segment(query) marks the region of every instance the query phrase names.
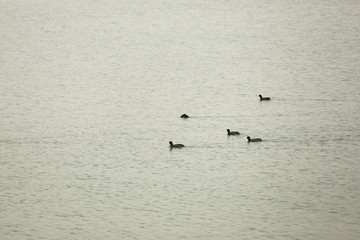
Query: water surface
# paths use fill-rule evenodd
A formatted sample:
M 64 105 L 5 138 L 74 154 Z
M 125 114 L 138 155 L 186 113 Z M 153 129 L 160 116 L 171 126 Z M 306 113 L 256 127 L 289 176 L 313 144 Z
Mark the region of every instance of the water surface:
M 37 0 L 33 1 L 1 1 L 0 62 L 0 239 L 341 239 L 360 239 L 360 164 L 358 160 L 360 133 L 359 93 L 360 39 L 359 31 L 360 7 L 358 1 L 294 1 L 186 1 L 69 1 L 53 2 Z M 169 149 L 169 140 L 187 145 L 184 149 Z M 247 144 L 247 135 L 262 138 L 264 142 Z M 241 132 L 240 136 L 226 136 L 227 128 Z M 258 94 L 273 98 L 268 102 L 259 102 Z M 179 118 L 184 112 L 191 116 L 186 120 Z

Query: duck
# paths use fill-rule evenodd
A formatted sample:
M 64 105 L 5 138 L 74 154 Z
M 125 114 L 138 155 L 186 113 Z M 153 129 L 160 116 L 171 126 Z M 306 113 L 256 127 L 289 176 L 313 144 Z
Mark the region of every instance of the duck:
M 189 118 L 189 117 L 187 114 L 183 114 L 179 117 L 184 118 Z
M 170 148 L 181 148 L 186 147 L 182 144 L 174 144 L 172 143 L 174 142 L 170 141 L 169 140 Z
M 233 135 L 240 135 L 240 133 L 236 131 L 230 131 L 230 129 L 227 129 L 227 134 L 228 136 Z
M 259 142 L 263 140 L 260 138 L 255 138 L 251 139 L 250 136 L 247 136 L 248 142 Z
M 262 97 L 262 95 L 259 95 L 260 99 L 260 101 L 266 101 L 270 100 L 270 97 Z

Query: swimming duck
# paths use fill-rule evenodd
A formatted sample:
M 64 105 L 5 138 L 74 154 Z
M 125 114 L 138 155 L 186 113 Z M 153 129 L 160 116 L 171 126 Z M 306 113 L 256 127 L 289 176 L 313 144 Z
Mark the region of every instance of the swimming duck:
M 248 136 L 247 135 L 248 142 L 259 142 L 263 140 L 260 138 L 254 138 L 252 139 Z
M 182 144 L 174 144 L 172 143 L 174 142 L 170 141 L 169 140 L 170 148 L 179 148 L 186 147 Z
M 260 101 L 266 101 L 270 100 L 270 97 L 262 97 L 262 95 L 259 95 L 260 99 Z
M 230 131 L 230 129 L 227 129 L 227 133 L 229 136 L 232 135 L 240 135 L 240 133 L 236 131 Z

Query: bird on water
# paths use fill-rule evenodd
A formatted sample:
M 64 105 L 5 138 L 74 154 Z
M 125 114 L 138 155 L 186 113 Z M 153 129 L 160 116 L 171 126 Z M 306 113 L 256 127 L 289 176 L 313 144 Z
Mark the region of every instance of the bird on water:
M 251 139 L 250 136 L 247 136 L 248 142 L 259 142 L 263 140 L 260 138 L 255 138 Z
M 260 99 L 260 101 L 266 101 L 270 100 L 270 97 L 262 97 L 262 95 L 259 95 Z
M 169 140 L 170 148 L 181 148 L 186 147 L 182 144 L 174 144 L 172 143 L 174 142 L 170 141 Z
M 240 135 L 240 133 L 236 131 L 230 131 L 230 129 L 227 129 L 227 134 L 228 136 L 233 135 Z

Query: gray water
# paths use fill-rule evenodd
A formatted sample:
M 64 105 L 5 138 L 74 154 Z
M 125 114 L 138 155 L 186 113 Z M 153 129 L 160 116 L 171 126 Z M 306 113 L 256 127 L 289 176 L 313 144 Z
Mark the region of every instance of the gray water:
M 237 0 L 204 1 L 198 0 L 108 0 L 19 1 L 1 0 L 0 8 L 0 239 L 157 239 L 360 239 L 360 96 L 360 3 L 356 0 L 333 1 Z M 182 149 L 169 149 L 169 140 L 187 145 Z M 246 136 L 261 137 L 263 142 L 247 143 Z M 227 137 L 226 128 L 241 132 L 240 136 Z M 258 94 L 272 97 L 271 101 L 259 102 Z M 184 112 L 191 116 L 186 120 L 179 118 Z

